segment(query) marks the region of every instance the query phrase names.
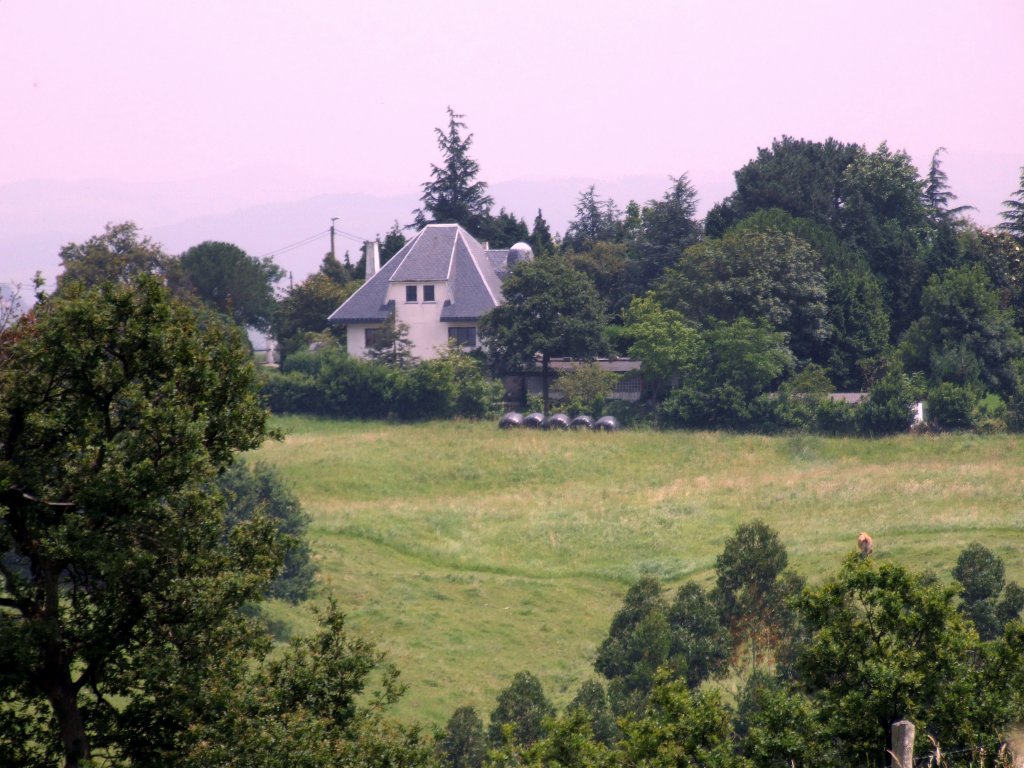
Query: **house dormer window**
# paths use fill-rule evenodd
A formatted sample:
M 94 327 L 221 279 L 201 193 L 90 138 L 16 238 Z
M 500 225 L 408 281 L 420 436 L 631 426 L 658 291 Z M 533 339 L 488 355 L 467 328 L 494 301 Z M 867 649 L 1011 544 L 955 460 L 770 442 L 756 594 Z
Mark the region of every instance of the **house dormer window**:
M 417 285 L 406 285 L 406 303 L 416 303 L 418 299 L 417 292 Z
M 426 303 L 431 303 L 435 302 L 435 285 L 423 285 L 423 301 Z

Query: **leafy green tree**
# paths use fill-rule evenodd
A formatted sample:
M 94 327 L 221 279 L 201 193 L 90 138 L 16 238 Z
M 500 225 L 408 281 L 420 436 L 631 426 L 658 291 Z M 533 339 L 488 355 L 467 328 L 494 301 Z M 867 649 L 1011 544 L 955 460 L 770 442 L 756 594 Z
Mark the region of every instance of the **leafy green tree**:
M 730 711 L 722 701 L 720 692 L 713 689 L 691 691 L 683 681 L 662 681 L 653 691 L 647 707 L 642 716 L 627 719 L 623 724 L 624 737 L 618 748 L 621 764 L 649 768 L 676 768 L 680 766 L 714 768 L 746 768 L 751 765 L 746 758 L 736 753 Z
M 840 238 L 866 256 L 873 272 L 880 279 L 889 309 L 893 334 L 901 334 L 917 315 L 917 303 L 927 274 L 932 227 L 922 200 L 924 185 L 909 155 L 901 151 L 893 152 L 883 142 L 874 153 L 861 153 L 843 172 L 840 189 L 843 201 L 838 215 Z
M 974 426 L 974 414 L 978 401 L 978 395 L 969 387 L 945 381 L 930 387 L 927 397 L 927 419 L 929 427 L 945 430 L 969 429 Z
M 271 328 L 274 337 L 277 342 L 282 364 L 293 354 L 309 347 L 313 339 L 327 334 L 339 345 L 345 333 L 339 326 L 329 326 L 327 319 L 359 286 L 358 281 L 338 282 L 328 274 L 330 268 L 321 267 L 319 271 L 310 275 L 303 281 L 292 286 L 277 303 Z
M 630 264 L 630 246 L 621 242 L 598 241 L 588 245 L 585 250 L 576 251 L 571 249 L 566 251 L 563 258 L 572 266 L 592 280 L 608 311 L 614 313 L 620 310 L 630 294 L 629 276 Z
M 821 143 L 784 136 L 773 141 L 771 148 L 760 148 L 755 158 L 735 172 L 736 193 L 708 213 L 707 235 L 720 238 L 732 224 L 758 210 L 774 208 L 782 209 L 791 215 L 834 227 L 843 198 L 841 187 L 843 174 L 849 165 L 863 154 L 863 149 L 857 145 L 843 143 L 831 138 Z
M 848 269 L 830 269 L 827 273 L 828 310 L 827 321 L 832 333 L 828 346 L 829 350 L 827 364 L 841 391 L 858 391 L 864 387 L 865 367 L 889 351 L 890 322 L 880 283 L 865 264 L 859 264 Z
M 514 368 L 530 363 L 537 354 L 541 359 L 545 412 L 549 403 L 549 365 L 552 357 L 563 356 L 579 359 L 593 358 L 603 350 L 603 332 L 605 321 L 599 296 L 591 281 L 558 257 L 541 257 L 518 263 L 511 269 L 502 286 L 505 301 L 480 319 L 479 327 L 480 335 L 492 362 L 500 368 Z
M 952 572 L 953 577 L 961 586 L 961 611 L 972 620 L 982 640 L 991 640 L 1003 634 L 1006 624 L 1020 616 L 1022 588 L 1014 582 L 1005 583 L 1005 567 L 1001 558 L 979 543 L 973 542 L 962 551 Z
M 250 256 L 235 245 L 222 242 L 206 241 L 187 250 L 179 257 L 178 264 L 184 285 L 203 303 L 245 327 L 249 326 L 262 330 L 269 329 L 275 308 L 274 286 L 285 274 L 269 257 L 259 259 Z
M 1007 200 L 1003 202 L 1005 209 L 1001 214 L 1002 222 L 998 225 L 998 229 L 1011 235 L 1024 246 L 1024 166 L 1020 170 L 1020 185 L 1017 191 Z
M 605 371 L 595 363 L 583 363 L 559 374 L 556 385 L 565 395 L 566 409 L 573 414 L 585 413 L 597 415 L 601 415 L 606 400 L 613 390 L 619 376 L 613 372 Z
M 437 752 L 443 763 L 451 768 L 481 768 L 487 755 L 487 743 L 482 720 L 471 705 L 457 708 L 447 722 L 444 730 L 437 743 Z
M 527 746 L 544 737 L 546 731 L 545 720 L 555 717 L 555 709 L 545 695 L 539 679 L 528 671 L 522 671 L 515 674 L 511 683 L 498 694 L 496 708 L 491 712 L 488 734 L 492 744 L 499 745 L 505 742 L 505 728 L 509 728 L 512 741 L 518 744 Z
M 659 407 L 659 417 L 669 425 L 711 427 L 749 427 L 757 422 L 759 398 L 782 381 L 794 362 L 784 334 L 742 317 L 733 323 L 718 323 L 700 333 L 702 355 L 696 366 L 696 374 L 680 383 Z
M 543 216 L 542 212 L 539 208 L 537 214 L 534 220 L 532 229 L 528 243 L 531 245 L 533 251 L 536 256 L 550 255 L 555 252 L 556 246 L 551 233 L 550 228 Z
M 659 402 L 675 380 L 684 380 L 696 373 L 704 352 L 699 333 L 678 311 L 665 308 L 649 293 L 643 297 L 634 298 L 623 314 L 625 333 L 630 340 L 629 355 L 641 361 L 641 370 L 647 390 L 655 402 Z
M 787 572 L 788 555 L 778 533 L 761 520 L 737 526 L 715 562 L 716 582 L 715 593 L 722 621 L 732 635 L 737 646 L 744 642 L 750 650 L 753 668 L 758 666 L 758 654 L 777 645 L 791 628 L 793 618 L 786 602 L 803 588 L 803 582 L 791 572 Z
M 73 281 L 80 282 L 88 286 L 94 286 L 107 282 L 128 282 L 143 274 L 166 276 L 174 272 L 173 260 L 164 253 L 160 245 L 155 243 L 147 236 L 140 239 L 139 228 L 135 223 L 129 221 L 118 224 L 107 224 L 103 235 L 95 236 L 81 244 L 70 243 L 61 248 L 60 255 L 63 271 L 58 277 L 58 289 Z
M 869 390 L 867 400 L 858 405 L 856 413 L 857 429 L 861 434 L 875 436 L 894 434 L 905 432 L 912 426 L 914 419 L 914 405 L 919 398 L 919 389 L 912 380 L 900 368 L 893 368 L 885 373 Z
M 299 500 L 273 468 L 259 463 L 252 466 L 238 461 L 217 478 L 216 485 L 226 501 L 225 518 L 229 531 L 239 525 L 262 516 L 272 521 L 279 540 L 284 549 L 282 570 L 264 592 L 264 596 L 282 599 L 295 604 L 309 597 L 317 569 L 312 560 L 311 548 L 306 536 L 310 517 L 303 509 Z
M 442 156 L 442 165 L 431 165 L 431 180 L 423 184 L 422 208 L 415 210 L 414 227 L 421 228 L 431 222 L 460 224 L 476 235 L 494 200 L 487 193 L 487 183 L 477 180 L 479 165 L 469 154 L 474 134 L 461 135 L 466 126 L 462 121 L 464 115 L 456 114 L 449 106 L 447 110 L 449 118 L 447 133 L 440 128 L 434 129 Z
M 618 729 L 611 711 L 604 688 L 600 683 L 594 680 L 588 680 L 583 683 L 566 709 L 567 714 L 580 709 L 589 716 L 592 737 L 601 744 L 610 745 L 616 738 Z
M 706 240 L 686 250 L 675 266 L 666 271 L 656 287 L 656 297 L 668 308 L 676 309 L 692 320 L 704 323 L 714 319 L 727 322 L 743 317 L 788 333 L 792 351 L 801 359 L 812 359 L 830 333 L 827 323 L 826 284 L 822 258 L 810 245 L 788 234 L 747 230 L 733 230 L 716 240 Z
M 609 681 L 609 696 L 613 710 L 618 714 L 641 711 L 647 696 L 653 687 L 657 671 L 668 662 L 672 643 L 672 632 L 667 618 L 668 608 L 663 596 L 661 582 L 651 577 L 645 577 L 629 588 L 620 609 L 614 615 L 607 636 L 599 646 L 594 668 Z
M 649 200 L 640 213 L 639 230 L 635 237 L 635 252 L 629 277 L 630 293 L 636 296 L 650 289 L 655 281 L 665 270 L 676 262 L 687 248 L 697 243 L 702 233 L 702 227 L 696 216 L 698 199 L 697 193 L 686 173 L 671 179 L 672 184 L 660 200 Z
M 892 562 L 876 566 L 872 560 L 851 555 L 837 574 L 819 586 L 809 588 L 795 601 L 807 634 L 798 651 L 797 669 L 800 683 L 819 705 L 824 733 L 837 747 L 841 764 L 887 765 L 892 723 L 905 718 L 916 723 L 919 735 L 930 734 L 948 751 L 985 742 L 990 748 L 1007 722 L 990 707 L 998 705 L 987 691 L 993 672 L 1015 681 L 1020 673 L 1020 648 L 1004 645 L 995 653 L 1004 654 L 999 672 L 993 658 L 977 652 L 977 637 L 955 608 L 955 591 L 912 573 Z M 1003 684 L 994 692 L 1003 699 Z
M 13 703 L 18 732 L 28 737 L 24 749 L 73 768 L 110 752 L 132 760 L 144 740 L 149 753 L 168 747 L 185 726 L 170 690 L 194 689 L 220 650 L 244 639 L 250 631 L 236 610 L 242 602 L 254 600 L 279 571 L 282 556 L 271 525 L 262 515 L 224 535 L 221 497 L 208 491 L 210 482 L 231 463 L 234 452 L 257 447 L 268 432 L 248 347 L 240 332 L 171 299 L 156 278 L 146 275 L 89 289 L 69 281 L 0 339 L 5 364 L 0 371 L 0 604 L 0 701 Z
M 822 735 L 816 707 L 810 697 L 798 690 L 792 682 L 755 670 L 748 678 L 738 697 L 736 730 L 740 751 L 759 768 L 787 768 L 831 763 L 826 740 Z
M 452 341 L 441 352 L 437 358 L 421 362 L 402 372 L 396 377 L 393 394 L 393 413 L 400 419 L 407 421 L 458 416 L 469 418 L 481 418 L 491 413 L 501 398 L 502 392 L 501 384 L 487 377 L 478 361 L 460 348 L 456 342 Z
M 428 768 L 435 765 L 432 746 L 416 726 L 402 725 L 388 716 L 388 710 L 404 692 L 396 671 L 373 644 L 352 635 L 345 626 L 344 617 L 333 603 L 319 618 L 321 630 L 314 636 L 293 641 L 283 653 L 270 656 L 268 646 L 257 659 L 249 663 L 229 655 L 217 683 L 200 691 L 191 727 L 181 735 L 172 751 L 147 764 L 162 767 L 171 755 L 184 768 L 234 768 L 242 764 L 272 768 L 320 768 L 327 765 L 358 766 L 369 768 Z
M 921 317 L 909 329 L 901 345 L 904 363 L 908 370 L 924 372 L 932 383 L 947 381 L 1009 396 L 1013 395 L 1019 386 L 1013 362 L 1024 354 L 1024 339 L 1015 327 L 1012 310 L 1001 308 L 998 294 L 980 265 L 971 265 L 932 276 L 925 287 L 921 300 Z
M 712 597 L 696 583 L 690 582 L 680 585 L 673 603 L 668 607 L 667 616 L 671 632 L 670 655 L 673 667 L 681 672 L 690 688 L 696 688 L 707 679 L 720 676 L 727 670 L 732 654 L 732 641 L 726 627 L 720 622 L 718 607 Z

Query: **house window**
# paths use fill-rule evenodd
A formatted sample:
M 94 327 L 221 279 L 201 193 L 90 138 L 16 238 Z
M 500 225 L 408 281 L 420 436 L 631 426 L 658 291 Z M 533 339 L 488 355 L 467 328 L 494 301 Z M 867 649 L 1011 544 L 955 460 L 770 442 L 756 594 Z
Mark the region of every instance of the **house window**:
M 417 303 L 417 285 L 406 285 L 406 303 Z
M 381 340 L 381 328 L 365 328 L 365 349 L 372 349 L 377 347 Z
M 475 327 L 449 327 L 449 340 L 455 340 L 460 346 L 469 347 L 475 347 L 477 343 Z
M 427 303 L 431 303 L 435 301 L 435 285 L 423 285 L 423 301 Z

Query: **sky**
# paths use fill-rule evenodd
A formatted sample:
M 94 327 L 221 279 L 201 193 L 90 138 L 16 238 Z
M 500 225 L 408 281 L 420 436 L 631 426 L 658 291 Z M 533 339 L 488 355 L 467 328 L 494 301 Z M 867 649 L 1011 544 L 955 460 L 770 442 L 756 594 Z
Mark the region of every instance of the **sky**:
M 1024 92 L 1024 1 L 862 0 L 851 2 L 744 0 L 562 1 L 292 0 L 288 3 L 232 0 L 145 2 L 134 0 L 0 0 L 0 193 L 0 229 L 16 227 L 32 206 L 64 215 L 75 200 L 49 200 L 47 190 L 95 179 L 127 185 L 173 184 L 197 204 L 226 211 L 331 192 L 388 196 L 417 195 L 438 155 L 434 129 L 445 124 L 447 106 L 465 116 L 482 179 L 491 183 L 576 179 L 597 182 L 689 174 L 707 208 L 729 191 L 730 175 L 778 136 L 839 140 L 906 150 L 922 170 L 940 145 L 951 186 L 983 226 L 997 224 L 1001 202 L 1017 189 L 1024 160 Z M 31 262 L 0 248 L 0 279 Z M 36 229 L 57 226 L 41 215 Z

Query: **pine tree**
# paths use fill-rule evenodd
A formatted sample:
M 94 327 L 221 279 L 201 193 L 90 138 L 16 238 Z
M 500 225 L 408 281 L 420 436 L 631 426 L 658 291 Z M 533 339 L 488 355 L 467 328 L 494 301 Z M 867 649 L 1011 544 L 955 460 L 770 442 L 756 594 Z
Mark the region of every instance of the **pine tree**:
M 544 218 L 541 209 L 539 209 L 533 224 L 533 228 L 530 238 L 530 243 L 535 255 L 541 255 L 554 253 L 555 248 L 555 244 L 548 224 Z
M 447 133 L 439 128 L 435 129 L 443 160 L 442 166 L 432 165 L 431 180 L 423 184 L 422 208 L 415 210 L 414 227 L 421 228 L 429 223 L 458 223 L 466 228 L 475 235 L 481 221 L 488 216 L 493 200 L 487 193 L 487 183 L 475 180 L 480 169 L 478 163 L 469 156 L 473 135 L 469 134 L 463 137 L 460 131 L 466 129 L 466 124 L 461 121 L 464 115 L 458 114 L 448 107 L 449 122 Z
M 387 263 L 406 243 L 406 239 L 403 233 L 403 229 L 396 220 L 386 234 L 380 249 L 380 262 L 381 266 Z
M 926 179 L 923 195 L 923 202 L 934 222 L 947 221 L 968 210 L 974 210 L 973 206 L 959 206 L 952 209 L 948 207 L 951 201 L 955 201 L 957 197 L 950 189 L 947 175 L 941 168 L 940 154 L 946 151 L 946 147 L 939 147 L 933 154 Z
M 1009 233 L 1024 245 L 1024 166 L 1020 170 L 1020 185 L 1017 191 L 1007 200 L 1003 204 L 1007 208 L 1000 214 L 1004 221 L 997 228 Z

